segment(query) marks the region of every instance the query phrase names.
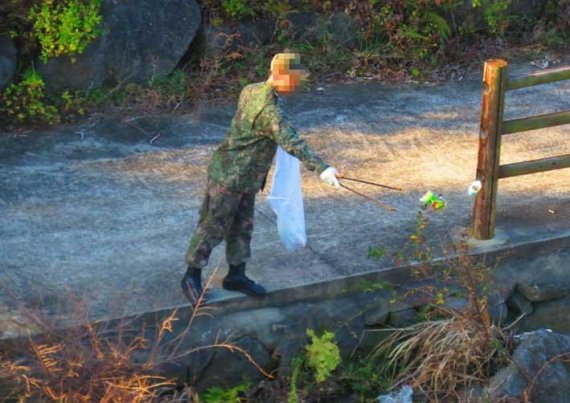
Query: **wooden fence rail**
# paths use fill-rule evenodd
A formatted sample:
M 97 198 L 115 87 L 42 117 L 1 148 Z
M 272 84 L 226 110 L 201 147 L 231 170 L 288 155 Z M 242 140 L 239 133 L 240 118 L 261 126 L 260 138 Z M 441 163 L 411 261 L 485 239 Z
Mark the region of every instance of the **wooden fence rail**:
M 484 67 L 478 159 L 476 177 L 482 184 L 482 188 L 477 194 L 473 208 L 473 236 L 477 239 L 490 239 L 494 237 L 498 179 L 570 167 L 570 155 L 565 155 L 504 165 L 500 165 L 501 135 L 551 127 L 570 123 L 570 111 L 566 111 L 511 120 L 503 121 L 503 115 L 505 103 L 505 94 L 508 90 L 512 90 L 564 80 L 570 80 L 570 67 L 558 68 L 511 79 L 508 78 L 508 63 L 501 59 L 486 60 Z

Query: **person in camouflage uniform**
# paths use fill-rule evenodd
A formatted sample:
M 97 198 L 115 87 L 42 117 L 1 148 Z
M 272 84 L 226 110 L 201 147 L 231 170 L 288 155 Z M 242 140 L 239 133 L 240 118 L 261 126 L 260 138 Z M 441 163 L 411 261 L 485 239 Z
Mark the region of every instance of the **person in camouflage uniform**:
M 303 162 L 307 169 L 318 172 L 326 183 L 338 188 L 337 172 L 312 151 L 291 125 L 283 111 L 281 95 L 294 92 L 304 78 L 305 70 L 301 68 L 299 54 L 281 53 L 276 55 L 271 62 L 270 75 L 267 81 L 246 86 L 241 92 L 236 112 L 231 122 L 226 138 L 214 152 L 208 167 L 206 192 L 199 214 L 199 222 L 190 242 L 186 258 L 188 269 L 181 282 L 184 294 L 194 306 L 202 294 L 201 275 L 202 269 L 207 265 L 212 249 L 224 240 L 226 241 L 226 259 L 229 265 L 229 272 L 222 282 L 225 289 L 239 291 L 257 297 L 266 295 L 266 289 L 245 276 L 245 262 L 250 256 L 250 245 L 253 228 L 255 194 L 263 188 L 278 145 Z

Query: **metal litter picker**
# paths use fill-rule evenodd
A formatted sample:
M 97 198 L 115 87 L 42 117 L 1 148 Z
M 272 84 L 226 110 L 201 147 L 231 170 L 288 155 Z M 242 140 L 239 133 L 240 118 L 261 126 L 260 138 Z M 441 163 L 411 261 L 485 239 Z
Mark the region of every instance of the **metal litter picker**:
M 378 183 L 360 179 L 347 177 L 343 175 L 337 175 L 337 179 L 352 181 L 365 184 L 397 191 L 404 191 L 400 188 L 394 187 Z M 344 183 L 339 183 L 341 187 L 358 195 L 361 196 L 374 203 L 380 207 L 388 211 L 392 212 L 396 211 L 396 209 L 384 203 L 378 201 L 343 184 Z

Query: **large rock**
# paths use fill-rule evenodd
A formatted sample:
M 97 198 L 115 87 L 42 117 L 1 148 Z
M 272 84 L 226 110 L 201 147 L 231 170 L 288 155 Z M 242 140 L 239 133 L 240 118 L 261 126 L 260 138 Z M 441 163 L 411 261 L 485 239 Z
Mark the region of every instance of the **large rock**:
M 204 25 L 199 31 L 191 47 L 198 53 L 207 57 L 219 57 L 228 52 L 237 50 L 243 37 L 241 33 L 237 28 L 228 26 L 222 26 L 218 27 L 210 25 Z
M 518 324 L 518 329 L 525 331 L 543 327 L 549 328 L 557 332 L 564 333 L 570 335 L 570 322 L 568 319 L 570 316 L 570 296 L 566 296 L 566 297 L 556 300 L 537 303 L 533 304 L 533 314 L 524 317 Z
M 335 40 L 342 46 L 348 48 L 352 48 L 356 47 L 358 39 L 358 35 L 361 28 L 358 24 L 355 18 L 352 17 L 343 12 L 336 12 L 331 18 L 331 27 L 330 25 L 331 32 Z
M 270 43 L 275 29 L 275 25 L 272 21 L 254 20 L 247 20 L 239 23 L 239 30 L 241 37 L 242 43 L 246 45 L 257 45 L 262 46 Z
M 557 284 L 547 278 L 541 281 L 535 281 L 531 283 L 526 281 L 522 281 L 517 284 L 517 292 L 530 302 L 540 302 L 554 300 L 562 298 L 570 292 L 567 285 Z
M 199 390 L 205 390 L 209 388 L 222 385 L 230 379 L 235 379 L 236 383 L 250 381 L 253 379 L 260 379 L 260 372 L 251 363 L 245 355 L 237 353 L 236 355 L 235 350 L 231 350 L 226 348 L 219 348 L 214 350 L 214 358 L 215 364 L 208 365 L 202 373 L 197 385 Z M 262 368 L 270 371 L 273 369 L 274 361 L 271 354 L 261 341 L 249 335 L 245 335 L 232 341 L 233 344 L 241 348 Z
M 318 40 L 319 34 L 319 29 L 323 24 L 327 18 L 316 13 L 290 13 L 286 16 L 289 26 L 289 35 L 294 39 L 300 41 L 308 41 L 310 42 Z
M 100 86 L 104 83 L 135 82 L 145 82 L 155 76 L 168 74 L 173 70 L 184 55 L 195 36 L 201 22 L 201 12 L 196 0 L 105 0 L 102 5 L 103 27 L 104 33 L 88 46 L 84 53 L 76 56 L 76 62 L 72 63 L 69 57 L 65 56 L 50 59 L 46 64 L 38 63 L 38 69 L 43 75 L 49 90 L 58 91 L 63 89 L 84 90 Z
M 15 45 L 13 41 L 8 37 L 0 36 L 0 90 L 4 89 L 4 88 L 10 84 L 14 77 L 16 71 L 17 61 L 17 50 Z
M 532 314 L 534 310 L 531 302 L 524 298 L 523 296 L 514 291 L 507 301 L 507 304 L 509 308 L 513 309 L 515 314 L 519 315 L 523 314 L 528 315 Z
M 530 402 L 566 403 L 570 394 L 570 363 L 568 359 L 570 355 L 570 336 L 555 333 L 545 330 L 540 330 L 535 332 L 524 334 L 522 341 L 515 351 L 513 357 L 514 363 L 501 370 L 491 379 L 488 389 L 489 396 L 494 402 L 504 398 L 515 399 L 521 399 L 524 393 L 529 393 Z M 553 359 L 558 355 L 559 359 Z
M 517 284 L 516 291 L 526 299 L 531 302 L 537 302 L 553 300 L 561 298 L 570 293 L 570 278 L 568 275 L 568 265 L 570 261 L 570 254 L 567 250 L 558 254 L 552 254 L 538 257 L 520 265 L 520 269 L 517 275 Z

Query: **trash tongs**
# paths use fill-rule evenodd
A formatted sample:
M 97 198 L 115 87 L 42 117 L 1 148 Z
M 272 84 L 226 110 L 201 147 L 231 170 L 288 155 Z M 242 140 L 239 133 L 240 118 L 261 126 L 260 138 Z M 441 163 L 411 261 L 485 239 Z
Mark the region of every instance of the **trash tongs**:
M 363 197 L 379 206 L 380 207 L 388 211 L 392 212 L 396 211 L 396 209 L 386 204 L 380 202 L 343 184 L 339 182 L 340 186 L 343 188 Z M 399 191 L 404 191 L 400 188 L 394 187 L 365 180 L 347 177 L 341 174 L 338 174 L 337 177 L 339 179 L 352 181 L 366 184 L 370 185 L 384 188 Z

